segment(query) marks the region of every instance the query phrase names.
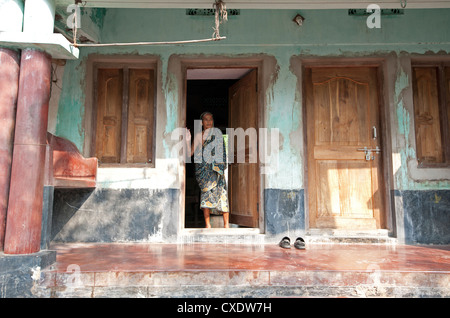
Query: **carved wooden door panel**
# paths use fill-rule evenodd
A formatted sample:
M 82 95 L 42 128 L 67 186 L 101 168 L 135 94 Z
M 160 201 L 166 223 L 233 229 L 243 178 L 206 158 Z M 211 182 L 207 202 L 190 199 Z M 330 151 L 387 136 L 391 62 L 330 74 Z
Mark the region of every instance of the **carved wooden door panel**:
M 103 163 L 120 163 L 121 147 L 122 106 L 123 102 L 123 69 L 98 69 L 97 99 L 97 127 L 96 150 L 96 157 Z
M 356 229 L 361 230 L 376 229 L 382 226 L 384 199 L 380 136 L 379 108 L 377 76 L 377 69 L 373 67 L 351 67 L 321 68 L 305 68 L 307 128 L 308 176 L 308 193 L 310 228 Z

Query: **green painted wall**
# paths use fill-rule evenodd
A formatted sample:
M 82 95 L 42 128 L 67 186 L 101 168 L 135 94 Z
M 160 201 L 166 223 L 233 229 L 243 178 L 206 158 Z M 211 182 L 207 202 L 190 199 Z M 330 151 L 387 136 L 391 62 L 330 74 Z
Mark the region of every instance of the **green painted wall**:
M 230 16 L 228 22 L 221 25 L 220 34 L 227 37 L 225 41 L 197 44 L 125 47 L 115 48 L 80 48 L 80 60 L 68 61 L 65 68 L 63 88 L 59 104 L 56 134 L 68 138 L 82 150 L 85 136 L 84 123 L 86 61 L 89 54 L 147 54 L 160 57 L 161 63 L 160 75 L 165 103 L 165 118 L 158 118 L 158 124 L 164 126 L 164 135 L 177 128 L 179 109 L 178 103 L 180 90 L 174 75 L 168 69 L 169 58 L 175 54 L 240 57 L 262 54 L 276 58 L 278 70 L 276 78 L 265 93 L 267 103 L 265 107 L 267 128 L 279 127 L 283 142 L 279 161 L 286 168 L 266 178 L 266 188 L 293 189 L 304 188 L 303 173 L 304 160 L 298 138 L 303 128 L 302 109 L 302 92 L 298 90 L 298 79 L 292 68 L 291 61 L 293 56 L 341 57 L 380 56 L 408 54 L 449 54 L 450 48 L 450 10 L 406 10 L 404 16 L 381 16 L 381 29 L 369 29 L 366 25 L 366 18 L 349 16 L 346 10 L 240 10 L 240 16 Z M 162 10 L 107 9 L 103 19 L 101 38 L 104 43 L 116 42 L 167 41 L 210 38 L 213 32 L 213 17 L 187 16 L 184 9 Z M 391 123 L 399 136 L 403 136 L 407 140 L 401 149 L 401 167 L 394 177 L 398 189 L 423 189 L 450 188 L 450 182 L 414 182 L 407 177 L 406 160 L 415 156 L 415 151 L 408 146 L 410 114 L 404 107 L 400 92 L 410 84 L 407 75 L 399 71 L 395 83 L 393 100 L 395 109 Z M 157 158 L 167 158 L 170 154 L 170 145 L 164 140 L 158 142 L 163 142 L 163 151 L 157 152 Z M 291 20 L 299 11 L 305 18 L 304 26 L 299 27 Z

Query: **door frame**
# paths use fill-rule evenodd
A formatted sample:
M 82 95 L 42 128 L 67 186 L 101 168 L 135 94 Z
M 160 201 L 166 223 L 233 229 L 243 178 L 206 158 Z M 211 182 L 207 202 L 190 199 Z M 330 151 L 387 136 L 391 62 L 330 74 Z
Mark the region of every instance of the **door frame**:
M 186 127 L 186 115 L 187 107 L 186 103 L 187 95 L 187 69 L 217 69 L 242 68 L 256 69 L 257 73 L 258 93 L 257 117 L 258 127 L 265 127 L 265 115 L 264 106 L 266 103 L 264 93 L 268 83 L 269 73 L 269 65 L 275 64 L 272 58 L 263 56 L 242 58 L 230 57 L 205 57 L 203 54 L 198 56 L 185 56 L 177 58 L 180 66 L 179 73 L 181 85 L 180 86 L 181 97 L 180 102 L 180 121 L 181 127 Z M 185 187 L 186 173 L 185 162 L 181 166 L 180 180 L 181 188 L 180 186 L 181 195 L 179 212 L 179 233 L 190 232 L 185 227 Z M 259 182 L 259 187 L 258 200 L 259 204 L 258 223 L 258 228 L 248 228 L 253 234 L 255 229 L 261 234 L 265 233 L 264 198 L 265 178 L 261 176 Z M 230 233 L 231 235 L 234 229 L 230 228 Z M 242 231 L 235 231 L 239 234 L 242 234 Z
M 308 144 L 307 139 L 306 106 L 306 81 L 301 76 L 307 68 L 350 67 L 375 67 L 377 70 L 379 112 L 381 145 L 381 152 L 379 155 L 382 162 L 382 170 L 381 175 L 384 181 L 384 215 L 380 216 L 382 224 L 380 229 L 387 229 L 390 235 L 395 235 L 396 230 L 395 221 L 395 214 L 392 207 L 391 189 L 393 189 L 392 152 L 392 143 L 389 105 L 390 101 L 388 94 L 389 90 L 385 83 L 390 83 L 393 76 L 388 69 L 388 65 L 392 65 L 391 58 L 387 57 L 343 58 L 331 57 L 323 58 L 312 57 L 308 58 L 300 58 L 296 63 L 299 68 L 300 77 L 302 96 L 302 115 L 304 119 L 303 130 L 303 147 L 305 164 L 303 169 L 305 190 L 305 231 L 311 230 L 310 223 L 309 198 L 308 183 L 308 163 L 307 152 Z

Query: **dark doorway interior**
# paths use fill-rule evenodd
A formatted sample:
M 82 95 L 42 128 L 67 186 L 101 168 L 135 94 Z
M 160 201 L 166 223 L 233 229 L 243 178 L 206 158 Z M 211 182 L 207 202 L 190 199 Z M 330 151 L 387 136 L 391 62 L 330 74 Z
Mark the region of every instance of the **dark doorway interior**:
M 199 120 L 201 115 L 204 111 L 208 111 L 212 113 L 214 117 L 214 125 L 218 128 L 225 134 L 228 126 L 228 88 L 238 80 L 225 79 L 213 80 L 208 79 L 206 80 L 187 80 L 186 105 L 186 120 L 187 128 L 190 129 L 192 136 L 194 135 L 194 120 Z M 186 185 L 185 208 L 185 228 L 202 228 L 205 226 L 203 213 L 199 206 L 200 196 L 200 190 L 195 179 L 195 170 L 194 163 L 188 163 L 186 166 Z M 221 216 L 211 219 L 212 226 L 220 227 Z

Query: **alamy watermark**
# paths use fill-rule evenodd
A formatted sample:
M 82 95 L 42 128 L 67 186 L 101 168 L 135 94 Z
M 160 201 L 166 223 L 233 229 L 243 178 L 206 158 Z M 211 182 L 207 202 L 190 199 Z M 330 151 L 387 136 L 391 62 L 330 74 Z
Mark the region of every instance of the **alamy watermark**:
M 379 5 L 375 4 L 368 4 L 366 11 L 369 13 L 373 13 L 368 16 L 366 23 L 367 27 L 371 29 L 376 28 L 381 28 L 381 9 Z
M 224 150 L 224 140 L 222 132 L 217 128 L 213 127 L 205 130 L 204 135 L 212 139 L 204 148 L 201 142 L 195 151 L 194 157 L 194 163 L 200 163 L 204 161 L 208 163 L 230 164 L 237 163 L 258 163 L 259 159 L 261 170 L 261 174 L 270 174 L 276 172 L 278 168 L 279 140 L 280 136 L 278 128 L 248 128 L 244 130 L 243 128 L 226 128 L 226 134 L 227 146 Z M 178 128 L 173 131 L 171 135 L 171 140 L 178 141 L 172 149 L 172 157 L 178 157 L 179 160 L 186 163 L 192 163 L 191 155 L 191 140 L 197 136 L 202 132 L 201 120 L 194 120 L 194 135 L 192 136 L 186 128 Z M 224 163 L 224 156 L 223 151 L 227 152 L 226 161 Z
M 81 13 L 80 6 L 77 4 L 71 4 L 67 6 L 66 12 L 71 13 L 67 18 L 66 20 L 66 24 L 68 28 L 72 29 L 77 28 L 81 28 Z
M 270 129 L 266 128 L 248 128 L 245 130 L 242 128 L 226 128 L 226 134 L 228 138 L 227 159 L 227 164 L 240 163 L 257 163 L 258 158 L 260 164 L 262 174 L 268 174 L 276 172 L 278 168 L 279 140 L 279 128 L 274 128 Z M 199 163 L 204 159 L 209 163 L 223 163 L 223 143 L 222 134 L 219 129 L 214 127 L 205 132 L 214 136 L 214 140 L 205 147 L 201 149 L 199 156 L 194 156 L 194 162 Z M 174 146 L 172 154 L 176 156 L 184 162 L 191 163 L 190 149 L 191 145 L 188 138 L 189 131 L 185 128 L 176 128 L 171 135 L 171 140 L 179 142 Z M 67 17 L 66 24 L 70 29 L 81 28 L 81 10 L 79 4 L 69 4 L 66 11 L 71 14 Z M 366 24 L 369 29 L 381 28 L 381 10 L 379 5 L 375 4 L 371 4 L 367 6 L 366 12 L 371 13 L 367 18 Z M 196 120 L 194 124 L 194 136 L 201 131 L 201 120 Z M 235 139 L 237 139 L 237 147 L 234 147 L 235 143 Z M 247 136 L 249 141 L 247 147 L 246 138 Z

